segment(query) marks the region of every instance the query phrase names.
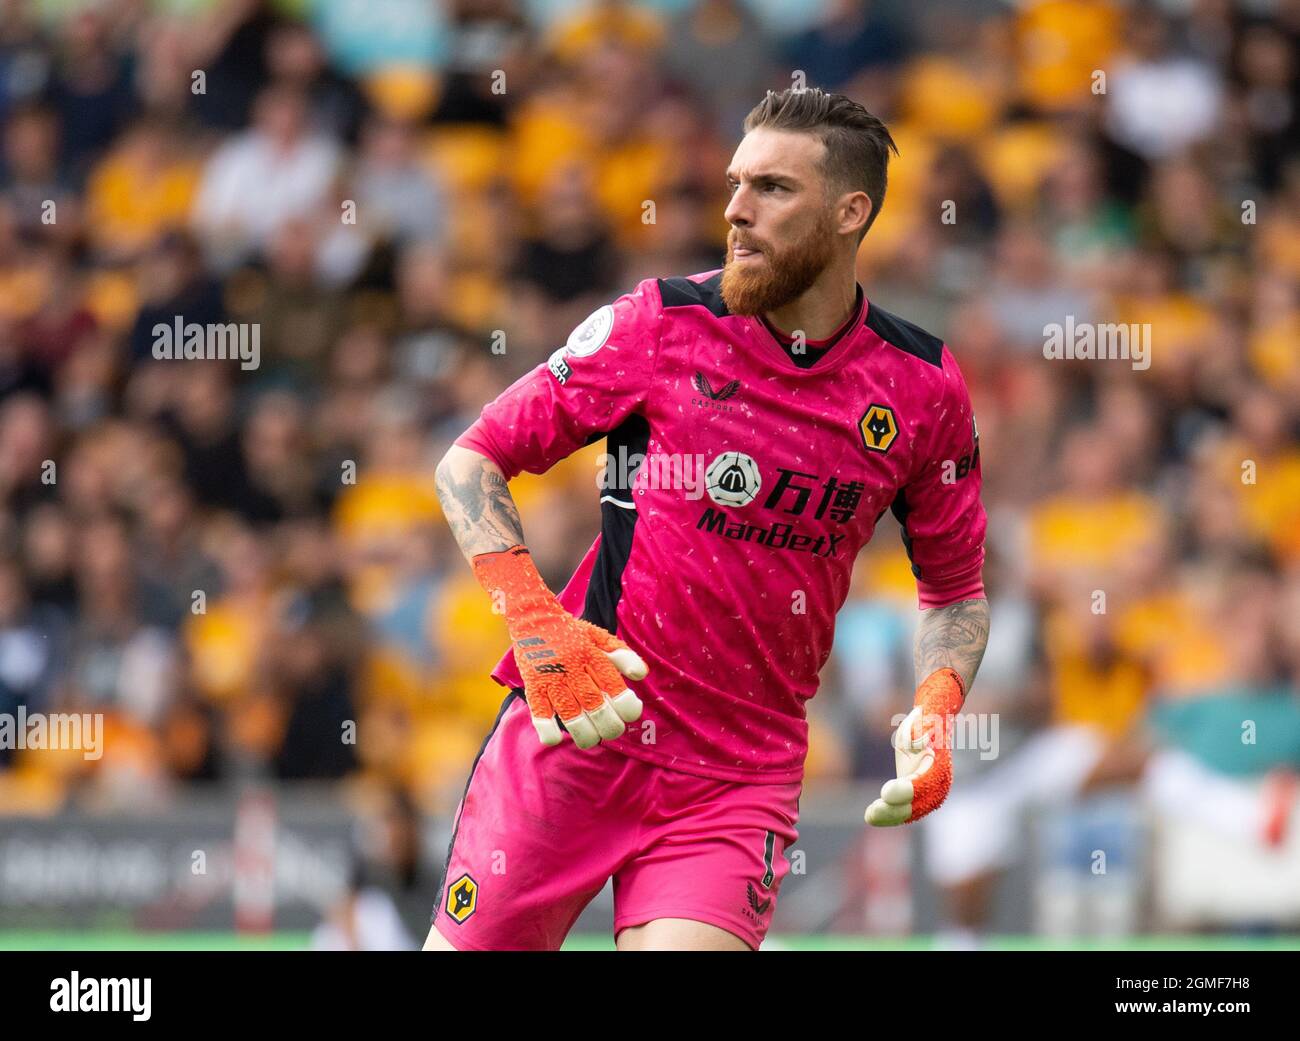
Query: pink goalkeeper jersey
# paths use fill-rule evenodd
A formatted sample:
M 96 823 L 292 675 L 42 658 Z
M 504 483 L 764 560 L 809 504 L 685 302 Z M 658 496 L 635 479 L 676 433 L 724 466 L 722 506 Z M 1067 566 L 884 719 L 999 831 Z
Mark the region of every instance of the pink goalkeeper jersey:
M 558 599 L 572 612 L 613 631 L 649 663 L 649 676 L 634 685 L 646 707 L 641 720 L 608 747 L 671 769 L 726 780 L 784 783 L 801 778 L 808 736 L 805 708 L 832 647 L 835 615 L 847 597 L 854 559 L 888 508 L 899 518 L 924 609 L 981 596 L 985 525 L 977 435 L 967 390 L 955 360 L 940 339 L 862 299 L 858 317 L 810 369 L 795 365 L 760 318 L 732 315 L 724 305 L 718 272 L 648 281 L 591 315 L 548 360 L 504 391 L 457 442 L 492 459 L 510 479 L 523 470 L 539 474 L 584 445 L 607 437 L 607 478 L 599 489 L 603 529 Z M 523 686 L 509 648 L 492 675 L 505 686 Z

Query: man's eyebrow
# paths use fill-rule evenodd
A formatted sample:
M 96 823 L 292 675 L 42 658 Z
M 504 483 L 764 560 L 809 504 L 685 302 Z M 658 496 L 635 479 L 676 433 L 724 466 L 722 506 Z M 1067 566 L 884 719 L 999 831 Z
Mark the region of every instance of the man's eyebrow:
M 778 182 L 790 184 L 799 184 L 798 178 L 793 175 L 771 171 L 757 171 L 749 176 L 749 180 L 762 183 L 771 182 Z M 740 180 L 733 170 L 727 170 L 726 175 L 727 180 Z

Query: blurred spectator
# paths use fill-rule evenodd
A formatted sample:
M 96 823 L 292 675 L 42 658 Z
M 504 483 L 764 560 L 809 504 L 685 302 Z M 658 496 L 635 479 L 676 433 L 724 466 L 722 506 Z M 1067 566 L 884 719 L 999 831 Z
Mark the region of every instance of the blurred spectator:
M 504 126 L 511 98 L 525 88 L 530 56 L 528 52 L 535 30 L 529 24 L 519 0 L 454 0 L 448 4 L 450 24 L 447 28 L 447 54 L 441 95 L 431 116 L 434 123 Z
M 2 184 L 4 205 L 9 209 L 17 230 L 30 235 L 53 227 L 57 233 L 58 222 L 75 227 L 80 200 L 60 161 L 61 130 L 55 110 L 34 104 L 22 107 L 11 113 L 5 124 Z
M 788 67 L 805 73 L 807 84 L 829 90 L 840 90 L 854 78 L 882 67 L 889 68 L 902 60 L 907 49 L 899 31 L 879 10 L 880 5 L 870 0 L 832 0 L 824 6 L 820 24 L 788 40 L 782 49 Z
M 139 307 L 129 334 L 130 357 L 133 364 L 153 359 L 154 327 L 159 324 L 170 326 L 178 315 L 186 322 L 204 325 L 221 322 L 225 316 L 221 283 L 205 269 L 197 242 L 184 231 L 165 236 L 139 258 Z
M 1124 37 L 1128 51 L 1120 60 L 1108 86 L 1108 128 L 1115 140 L 1151 160 L 1170 155 L 1208 136 L 1219 117 L 1222 88 L 1211 67 L 1193 57 L 1180 55 L 1175 52 L 1166 20 L 1153 4 L 1139 3 L 1130 12 Z
M 773 84 L 775 72 L 775 42 L 749 7 L 739 0 L 697 0 L 678 14 L 667 31 L 674 44 L 665 53 L 666 68 L 673 77 L 691 89 L 695 98 L 705 101 L 716 114 L 718 130 L 725 135 L 733 134 L 764 89 Z
M 258 96 L 251 127 L 220 147 L 207 164 L 195 204 L 194 221 L 216 263 L 227 265 L 266 247 L 276 232 L 293 219 L 313 215 L 325 200 L 337 171 L 339 152 L 334 140 L 310 128 L 307 100 L 300 90 L 287 86 L 274 86 Z
M 357 871 L 342 894 L 327 910 L 325 917 L 312 933 L 311 944 L 312 950 L 341 951 L 414 951 L 418 946 L 407 930 L 390 895 L 381 888 L 365 883 L 363 872 Z
M 60 118 L 63 141 L 63 161 L 68 171 L 80 182 L 89 165 L 106 148 L 137 109 L 139 103 L 130 84 L 128 63 L 118 52 L 109 15 L 95 6 L 84 6 L 73 12 L 61 26 L 62 47 L 54 62 L 54 78 L 50 88 L 50 102 Z
M 67 663 L 63 660 L 66 622 L 54 608 L 42 603 L 33 604 L 17 560 L 0 561 L 0 714 L 13 714 L 21 704 L 31 713 L 49 710 L 54 683 Z M 12 759 L 12 749 L 0 750 L 0 763 Z
M 226 132 L 242 128 L 248 123 L 255 97 L 268 81 L 268 39 L 280 23 L 266 0 L 233 0 L 206 8 L 202 15 L 185 26 L 183 47 L 190 59 L 189 69 L 204 73 L 200 90 L 192 82 L 185 84 L 193 113 L 206 125 Z
M 329 64 L 320 42 L 308 26 L 300 23 L 286 22 L 275 26 L 268 34 L 266 44 L 266 62 L 269 75 L 278 85 L 294 88 L 308 99 L 311 124 L 317 131 L 350 144 L 355 144 L 364 108 L 361 92 L 353 81 L 338 74 Z
M 426 168 L 418 162 L 416 133 L 411 125 L 376 117 L 366 123 L 361 141 L 359 160 L 351 178 L 360 220 L 370 239 L 401 245 L 413 240 L 438 241 L 446 235 L 446 200 L 441 187 Z
M 167 232 L 177 232 L 185 228 L 197 183 L 198 165 L 184 152 L 175 127 L 159 121 L 142 120 L 123 133 L 119 143 L 95 167 L 87 187 L 87 223 L 96 247 L 111 261 L 133 260 Z

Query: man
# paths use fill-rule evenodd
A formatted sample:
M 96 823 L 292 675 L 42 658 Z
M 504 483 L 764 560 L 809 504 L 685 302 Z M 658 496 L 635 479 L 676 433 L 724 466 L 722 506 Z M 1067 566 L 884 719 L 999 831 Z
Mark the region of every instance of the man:
M 810 89 L 772 93 L 751 112 L 727 175 L 732 190 L 726 267 L 716 272 L 647 281 L 589 317 L 553 356 L 490 403 L 437 467 L 438 490 L 451 527 L 474 572 L 506 619 L 514 644 L 493 675 L 512 691 L 473 769 L 456 816 L 446 875 L 425 949 L 557 948 L 586 904 L 613 878 L 617 947 L 633 949 L 757 949 L 770 921 L 796 828 L 807 737 L 804 702 L 815 693 L 856 554 L 890 507 L 903 523 L 923 609 L 916 642 L 917 703 L 895 736 L 899 773 L 866 812 L 872 825 L 904 824 L 934 809 L 946 795 L 952 761 L 943 736 L 975 674 L 986 643 L 988 609 L 981 578 L 984 530 L 976 431 L 964 382 L 943 342 L 867 301 L 855 278 L 855 255 L 884 198 L 891 137 L 882 122 L 845 97 Z M 609 438 L 600 534 L 557 601 L 533 567 L 506 481 L 522 470 L 537 473 L 599 438 Z

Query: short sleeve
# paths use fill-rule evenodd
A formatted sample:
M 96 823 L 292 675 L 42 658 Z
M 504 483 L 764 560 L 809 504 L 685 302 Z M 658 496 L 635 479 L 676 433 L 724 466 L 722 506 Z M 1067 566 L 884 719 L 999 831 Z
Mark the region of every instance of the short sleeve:
M 651 383 L 661 334 L 662 303 L 656 280 L 643 280 L 635 290 L 596 310 L 573 331 L 564 345 L 485 406 L 480 417 L 455 443 L 481 453 L 497 464 L 509 480 L 522 471 L 540 474 L 567 456 L 618 427 L 629 415 L 642 411 Z

